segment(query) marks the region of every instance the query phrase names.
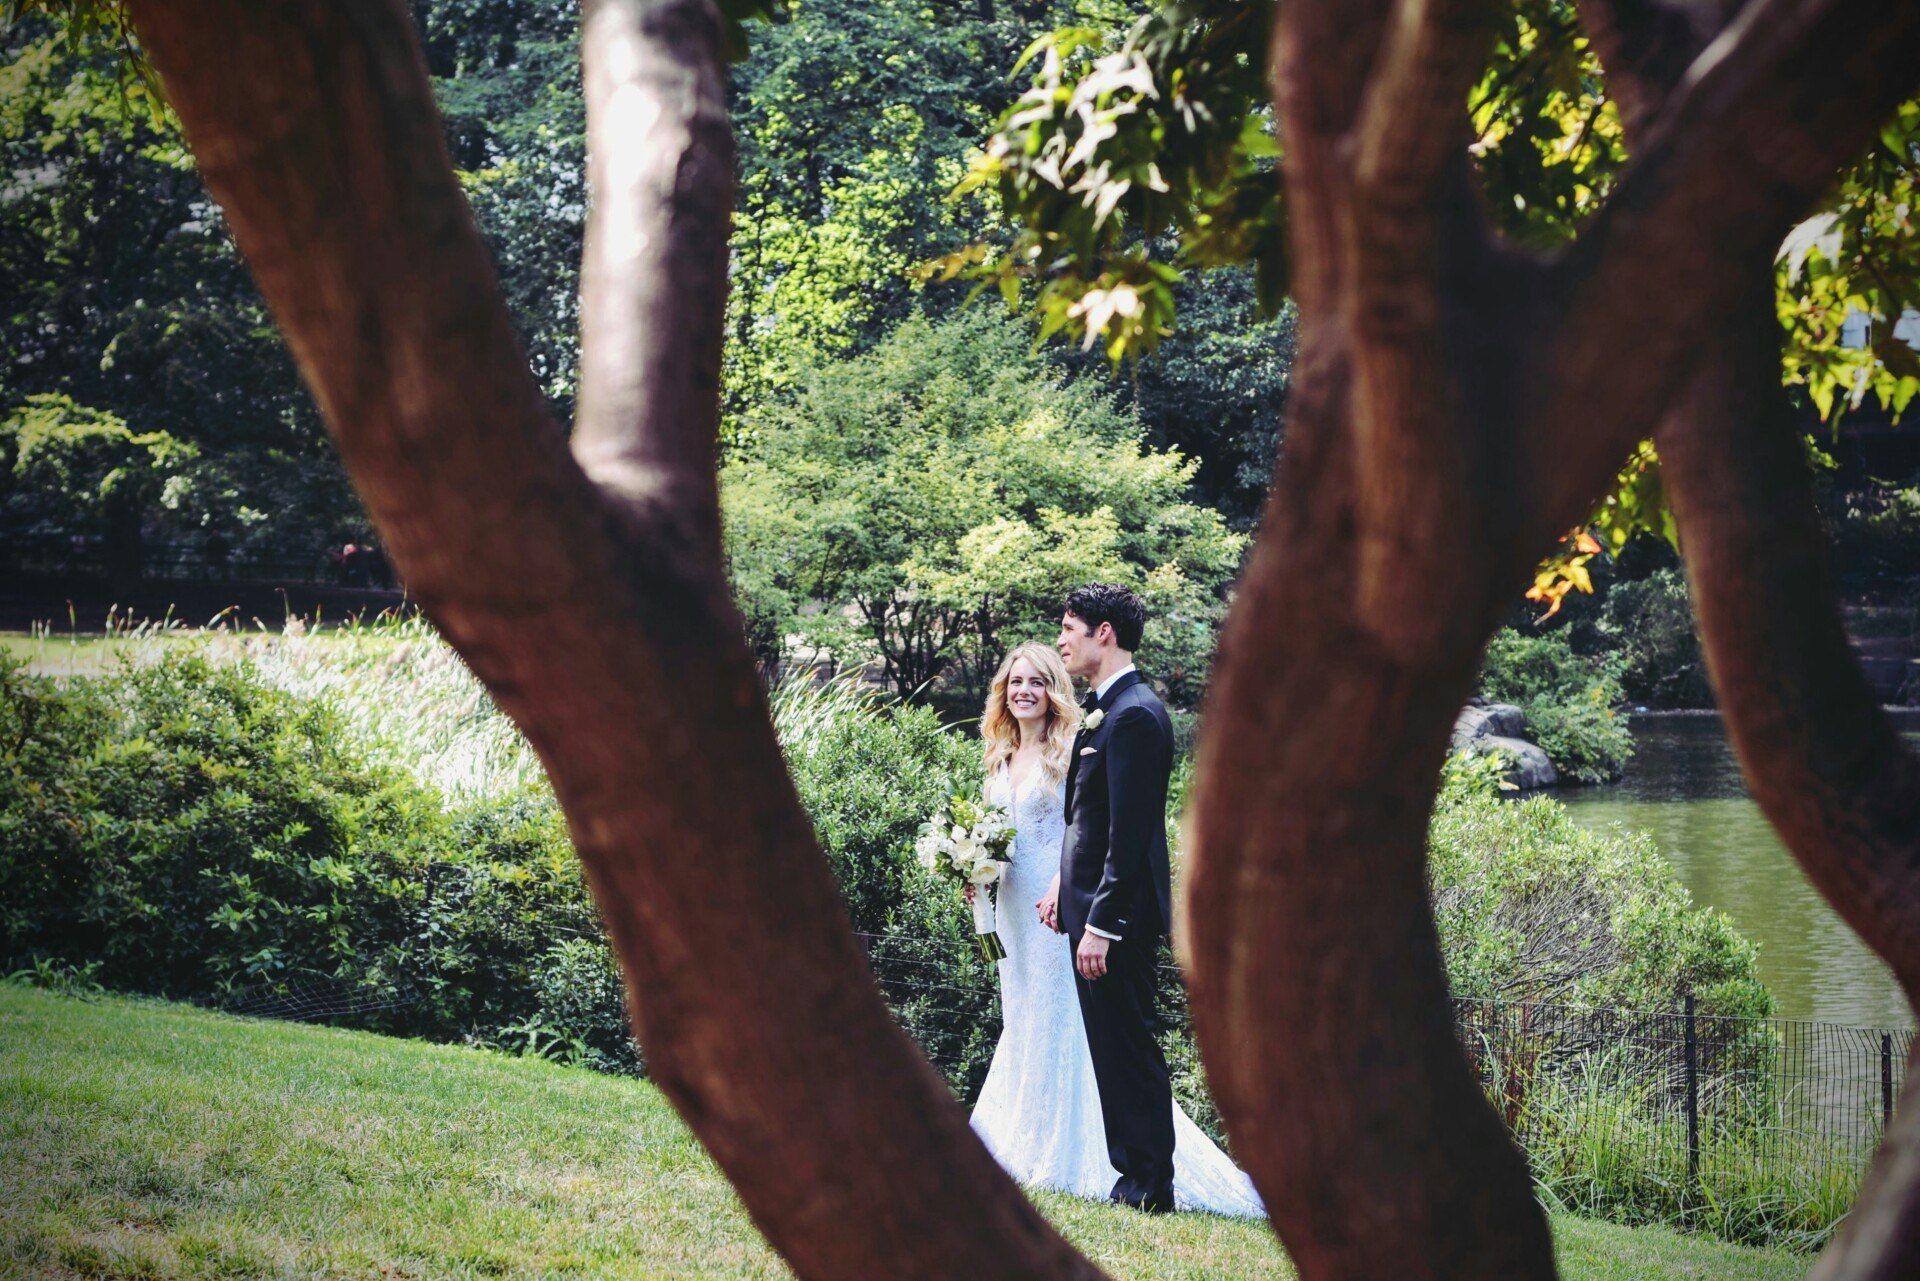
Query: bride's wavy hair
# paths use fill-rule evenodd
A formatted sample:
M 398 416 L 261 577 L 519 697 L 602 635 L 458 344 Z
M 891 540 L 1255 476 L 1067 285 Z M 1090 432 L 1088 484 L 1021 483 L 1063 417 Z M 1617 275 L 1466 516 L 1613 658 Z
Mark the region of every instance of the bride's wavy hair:
M 1072 680 L 1056 650 L 1042 643 L 1025 643 L 1007 652 L 991 681 L 981 723 L 985 772 L 990 776 L 1010 760 L 1019 744 L 1019 724 L 1006 705 L 1006 688 L 1013 664 L 1024 658 L 1042 674 L 1049 692 L 1048 722 L 1042 745 L 1041 764 L 1043 776 L 1053 790 L 1059 790 L 1065 777 L 1071 745 L 1082 715 L 1073 693 Z

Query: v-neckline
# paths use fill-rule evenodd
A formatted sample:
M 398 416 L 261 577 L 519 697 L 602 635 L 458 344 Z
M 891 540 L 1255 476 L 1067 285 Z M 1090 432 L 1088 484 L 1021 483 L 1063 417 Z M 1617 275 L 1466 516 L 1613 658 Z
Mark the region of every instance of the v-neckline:
M 1043 767 L 1038 761 L 1028 767 L 1025 776 L 1016 774 L 1010 759 L 1007 766 L 1010 800 L 1016 803 L 1019 799 L 1025 783 L 1031 782 L 1034 773 Z

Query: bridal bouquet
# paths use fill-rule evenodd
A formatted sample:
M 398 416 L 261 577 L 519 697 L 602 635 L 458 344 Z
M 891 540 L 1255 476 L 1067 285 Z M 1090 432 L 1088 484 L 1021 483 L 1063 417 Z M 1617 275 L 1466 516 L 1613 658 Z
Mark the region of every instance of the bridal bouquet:
M 915 850 L 919 864 L 935 876 L 974 887 L 972 906 L 976 936 L 983 955 L 992 963 L 1004 958 L 1006 951 L 996 932 L 994 889 L 1011 860 L 1011 847 L 1015 832 L 1007 813 L 995 804 L 955 795 L 949 806 L 921 826 Z

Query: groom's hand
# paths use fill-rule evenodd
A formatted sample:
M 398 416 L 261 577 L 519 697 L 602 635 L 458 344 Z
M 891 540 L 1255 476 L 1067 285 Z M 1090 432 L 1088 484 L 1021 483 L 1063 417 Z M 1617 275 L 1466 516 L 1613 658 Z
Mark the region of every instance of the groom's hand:
M 1083 937 L 1077 949 L 1076 967 L 1080 976 L 1089 981 L 1099 980 L 1107 971 L 1107 958 L 1110 945 L 1110 940 L 1088 931 Z
M 1046 894 L 1035 905 L 1040 922 L 1047 928 L 1057 933 L 1061 932 L 1058 920 L 1058 902 L 1060 879 L 1057 873 L 1052 881 Z

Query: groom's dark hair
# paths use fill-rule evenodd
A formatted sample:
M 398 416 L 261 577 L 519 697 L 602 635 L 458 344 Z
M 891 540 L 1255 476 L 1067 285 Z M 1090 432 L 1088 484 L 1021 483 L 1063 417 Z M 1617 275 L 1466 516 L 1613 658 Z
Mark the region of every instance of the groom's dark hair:
M 1118 648 L 1131 653 L 1138 649 L 1148 615 L 1145 606 L 1136 594 L 1125 586 L 1109 583 L 1091 583 L 1074 589 L 1067 597 L 1065 609 L 1085 624 L 1090 632 L 1097 630 L 1101 623 L 1111 624 Z

